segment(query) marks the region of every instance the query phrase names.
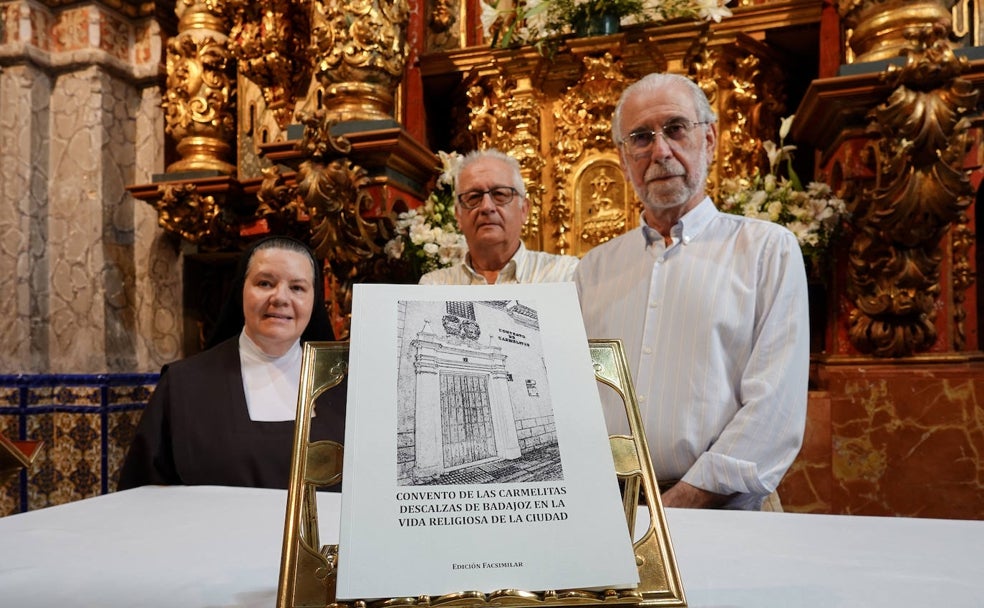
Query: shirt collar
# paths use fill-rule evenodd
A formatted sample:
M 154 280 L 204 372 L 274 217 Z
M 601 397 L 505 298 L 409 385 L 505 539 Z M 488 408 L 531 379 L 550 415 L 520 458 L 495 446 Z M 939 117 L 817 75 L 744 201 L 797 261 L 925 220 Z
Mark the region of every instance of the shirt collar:
M 687 244 L 703 231 L 718 211 L 709 197 L 705 197 L 698 205 L 683 216 L 671 229 L 671 236 L 675 239 Z M 640 223 L 645 241 L 647 247 L 657 243 L 663 243 L 663 235 L 646 223 L 643 214 L 640 218 Z
M 302 351 L 299 338 L 283 355 L 270 355 L 266 353 L 248 336 L 244 327 L 241 331 L 239 341 L 240 353 L 246 355 L 253 360 L 271 362 L 285 361 L 294 358 L 298 359 Z
M 528 251 L 525 247 L 524 243 L 520 240 L 519 247 L 512 257 L 499 271 L 499 277 L 506 279 L 516 278 L 520 268 L 522 268 L 525 260 L 528 256 Z M 473 277 L 481 277 L 484 281 L 484 276 L 477 272 L 472 266 L 470 253 L 468 253 L 462 261 L 462 265 L 466 272 Z

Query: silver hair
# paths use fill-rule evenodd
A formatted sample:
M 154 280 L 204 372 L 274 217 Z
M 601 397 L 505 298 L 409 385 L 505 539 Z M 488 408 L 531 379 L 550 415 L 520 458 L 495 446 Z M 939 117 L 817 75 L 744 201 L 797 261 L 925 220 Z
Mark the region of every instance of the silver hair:
M 691 93 L 695 109 L 697 113 L 697 122 L 717 123 L 717 115 L 713 110 L 703 90 L 691 79 L 683 75 L 668 73 L 651 73 L 631 85 L 624 90 L 614 110 L 611 123 L 613 140 L 618 146 L 622 137 L 621 128 L 622 112 L 625 102 L 631 97 L 642 94 L 651 93 L 674 84 L 684 84 Z
M 475 163 L 485 159 L 495 159 L 500 161 L 507 165 L 510 169 L 512 185 L 519 193 L 521 197 L 526 197 L 526 190 L 519 162 L 514 158 L 504 153 L 499 150 L 490 148 L 485 150 L 477 150 L 467 153 L 461 160 L 456 168 L 453 176 L 456 190 L 455 195 L 461 194 L 458 190 L 459 178 L 463 170 Z

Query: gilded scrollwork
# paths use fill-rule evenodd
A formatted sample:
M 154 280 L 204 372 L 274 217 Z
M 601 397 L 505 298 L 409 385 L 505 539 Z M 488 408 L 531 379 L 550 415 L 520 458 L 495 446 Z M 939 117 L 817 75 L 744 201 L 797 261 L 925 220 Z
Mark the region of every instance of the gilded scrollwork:
M 383 247 L 394 233 L 390 217 L 371 217 L 374 201 L 368 189 L 371 180 L 363 168 L 352 163 L 348 157 L 350 145 L 346 138 L 331 134 L 333 122 L 324 110 L 313 114 L 300 116 L 305 128 L 304 135 L 299 145 L 307 159 L 300 164 L 297 174 L 297 195 L 310 217 L 311 243 L 319 257 L 325 259 L 333 281 L 332 300 L 346 329 L 351 311 L 352 286 L 357 281 L 386 280 L 387 269 Z M 345 339 L 344 333 L 337 338 Z
M 551 145 L 554 198 L 548 215 L 553 227 L 553 248 L 560 253 L 579 253 L 624 231 L 629 213 L 635 210 L 630 201 L 635 199 L 628 192 L 620 169 L 611 135 L 611 116 L 622 90 L 630 83 L 623 66 L 610 52 L 598 57 L 584 56 L 581 78 L 559 98 L 554 111 L 554 139 Z M 590 214 L 592 209 L 595 213 L 575 235 L 577 242 L 571 242 L 569 234 L 575 231 L 575 221 L 580 212 Z M 584 209 L 579 209 L 578 204 L 583 202 Z
M 311 76 L 311 67 L 303 45 L 296 45 L 295 40 L 307 40 L 310 35 L 310 8 L 308 0 L 269 0 L 259 3 L 248 0 L 229 0 L 229 9 L 232 19 L 232 26 L 229 36 L 229 45 L 232 53 L 237 60 L 239 72 L 260 86 L 266 105 L 282 130 L 293 119 L 293 109 L 297 97 L 309 83 Z
M 235 134 L 234 103 L 234 67 L 222 28 L 224 23 L 219 13 L 223 8 L 219 5 L 186 2 L 180 15 L 179 34 L 168 41 L 166 54 L 167 72 L 167 89 L 163 105 L 165 112 L 165 131 L 177 142 L 176 147 L 182 158 L 168 167 L 168 171 L 213 170 L 230 174 L 235 168 L 228 160 Z
M 392 118 L 394 103 L 394 93 L 402 78 L 408 52 L 406 44 L 406 28 L 409 18 L 409 8 L 406 0 L 315 0 L 312 24 L 311 51 L 315 65 L 315 74 L 324 91 L 324 106 L 336 120 L 379 119 Z
M 210 249 L 218 249 L 231 243 L 233 235 L 229 229 L 229 222 L 224 218 L 221 206 L 213 195 L 202 195 L 195 183 L 172 183 L 159 186 L 158 191 L 160 197 L 152 203 L 158 215 L 158 224 L 167 231 L 178 235 L 189 242 Z
M 258 205 L 253 215 L 266 221 L 272 233 L 287 234 L 306 240 L 310 232 L 310 221 L 311 217 L 304 200 L 299 194 L 297 184 L 289 180 L 282 172 L 279 166 L 275 165 L 261 169 L 263 178 L 257 195 Z
M 494 146 L 500 136 L 501 128 L 498 124 L 498 117 L 499 113 L 495 112 L 495 103 L 485 85 L 480 82 L 474 82 L 466 88 L 467 105 L 469 110 L 467 121 L 467 136 L 462 137 L 456 144 L 460 149 L 486 149 Z
M 967 67 L 966 60 L 956 57 L 947 41 L 945 27 L 926 27 L 912 37 L 904 66 L 888 68 L 882 77 L 894 88 L 886 101 L 869 113 L 869 131 L 876 137 L 868 147 L 875 174 L 874 187 L 862 191 L 852 203 L 855 235 L 849 254 L 849 288 L 856 307 L 850 315 L 849 337 L 859 351 L 881 357 L 905 356 L 929 350 L 937 340 L 935 321 L 938 299 L 941 293 L 942 238 L 971 202 L 972 189 L 961 164 L 968 144 L 966 112 L 975 106 L 978 94 L 970 83 L 958 77 Z

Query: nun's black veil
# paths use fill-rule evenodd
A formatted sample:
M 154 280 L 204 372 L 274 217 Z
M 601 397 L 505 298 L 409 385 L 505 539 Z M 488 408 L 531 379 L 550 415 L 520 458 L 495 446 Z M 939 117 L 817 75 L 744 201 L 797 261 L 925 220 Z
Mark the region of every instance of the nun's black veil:
M 239 335 L 245 323 L 242 297 L 246 274 L 250 259 L 257 250 L 271 248 L 302 252 L 309 256 L 314 268 L 314 304 L 310 320 L 300 339 L 302 343 L 310 341 L 329 341 L 334 339 L 324 295 L 324 283 L 321 266 L 313 252 L 306 244 L 294 238 L 283 236 L 271 236 L 259 240 L 243 253 L 237 265 L 235 278 L 228 297 L 223 306 L 216 324 L 206 341 L 205 348 L 210 348 L 229 338 Z

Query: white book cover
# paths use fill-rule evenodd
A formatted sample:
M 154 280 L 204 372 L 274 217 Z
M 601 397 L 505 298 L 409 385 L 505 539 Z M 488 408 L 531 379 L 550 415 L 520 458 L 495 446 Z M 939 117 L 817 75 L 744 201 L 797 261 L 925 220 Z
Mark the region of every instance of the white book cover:
M 574 283 L 486 286 L 354 285 L 337 588 L 338 600 L 385 598 L 510 589 L 537 591 L 576 588 L 621 588 L 638 586 L 638 576 Z

